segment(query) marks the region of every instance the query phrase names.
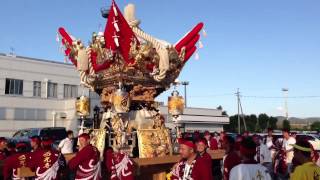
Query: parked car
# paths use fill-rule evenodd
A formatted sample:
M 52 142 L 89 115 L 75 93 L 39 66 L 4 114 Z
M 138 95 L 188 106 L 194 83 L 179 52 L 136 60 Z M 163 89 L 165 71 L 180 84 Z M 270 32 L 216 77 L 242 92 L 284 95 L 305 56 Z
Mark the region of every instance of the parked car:
M 23 142 L 30 143 L 30 138 L 34 136 L 38 136 L 41 138 L 46 136 L 52 138 L 54 142 L 53 145 L 53 147 L 57 147 L 60 141 L 67 137 L 67 133 L 65 128 L 63 127 L 46 127 L 44 128 L 35 128 L 23 129 L 16 132 L 11 139 L 11 141 L 16 142 L 14 143 Z
M 296 140 L 308 140 L 309 143 L 312 144 L 313 148 L 317 151 L 320 151 L 320 141 L 318 137 L 316 136 L 318 135 L 310 134 L 297 134 L 296 136 Z

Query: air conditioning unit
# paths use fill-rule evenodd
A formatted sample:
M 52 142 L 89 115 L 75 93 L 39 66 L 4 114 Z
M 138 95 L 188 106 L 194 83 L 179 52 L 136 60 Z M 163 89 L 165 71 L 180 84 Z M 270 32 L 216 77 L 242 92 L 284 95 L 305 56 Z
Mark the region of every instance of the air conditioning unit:
M 61 119 L 66 119 L 67 117 L 67 113 L 63 112 L 61 112 L 60 111 L 59 116 Z

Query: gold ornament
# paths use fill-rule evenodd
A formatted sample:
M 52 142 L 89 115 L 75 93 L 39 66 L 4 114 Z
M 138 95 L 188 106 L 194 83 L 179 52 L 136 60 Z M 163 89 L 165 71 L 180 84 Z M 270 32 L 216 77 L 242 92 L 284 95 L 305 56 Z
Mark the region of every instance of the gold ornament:
M 76 105 L 76 110 L 78 115 L 81 116 L 89 116 L 90 114 L 90 105 L 89 98 L 85 96 L 80 96 L 82 97 L 77 98 Z

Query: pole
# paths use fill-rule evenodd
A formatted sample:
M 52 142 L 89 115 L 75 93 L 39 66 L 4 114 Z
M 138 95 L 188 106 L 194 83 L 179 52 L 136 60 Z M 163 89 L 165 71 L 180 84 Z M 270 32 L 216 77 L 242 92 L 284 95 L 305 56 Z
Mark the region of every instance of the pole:
M 282 88 L 282 90 L 284 94 L 284 104 L 285 108 L 284 106 L 285 110 L 285 115 L 287 121 L 288 119 L 288 102 L 287 104 L 288 96 L 288 89 L 286 88 Z
M 188 85 L 184 85 L 184 94 L 185 98 L 184 96 L 185 100 L 185 108 L 187 108 L 187 90 L 186 86 Z
M 243 112 L 243 110 L 241 102 L 240 95 L 239 96 L 239 101 L 241 113 L 242 119 L 244 124 L 244 128 L 246 132 L 247 130 L 247 128 L 245 118 Z
M 56 119 L 56 113 L 54 110 L 52 113 L 52 127 L 55 127 L 56 125 L 56 121 L 55 123 Z
M 239 88 L 238 88 L 236 93 L 237 99 L 237 103 L 238 117 L 238 133 L 241 134 L 240 119 L 240 102 L 239 104 L 240 100 L 240 95 Z
M 182 81 L 181 83 L 184 87 L 184 96 L 185 104 L 185 108 L 187 108 L 187 85 L 189 85 L 189 82 L 187 81 Z

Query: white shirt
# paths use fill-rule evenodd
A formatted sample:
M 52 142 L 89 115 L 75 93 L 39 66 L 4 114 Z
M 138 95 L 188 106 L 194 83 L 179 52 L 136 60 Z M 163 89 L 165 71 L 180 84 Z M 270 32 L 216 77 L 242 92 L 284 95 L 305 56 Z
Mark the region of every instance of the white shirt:
M 271 149 L 270 151 L 268 145 L 262 143 L 260 146 L 260 163 L 272 162 L 272 158 Z
M 186 180 L 189 174 L 190 168 L 191 170 L 191 164 L 190 166 L 187 162 L 185 165 L 184 171 L 183 180 Z
M 234 167 L 233 167 L 230 173 L 229 180 L 271 180 L 270 174 L 268 172 L 266 167 L 265 167 L 260 164 L 240 164 Z
M 68 154 L 73 153 L 73 139 L 66 138 L 64 139 L 60 142 L 58 147 L 61 149 L 61 153 L 64 154 Z
M 291 137 L 290 136 L 288 140 L 287 141 L 284 137 L 283 142 L 283 148 L 287 151 L 291 150 L 289 151 L 291 152 L 287 152 L 286 157 L 286 162 L 288 163 L 292 163 L 293 155 L 293 146 L 290 145 L 297 143 L 296 142 L 295 138 Z

